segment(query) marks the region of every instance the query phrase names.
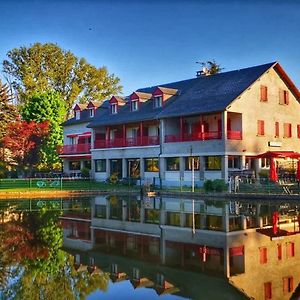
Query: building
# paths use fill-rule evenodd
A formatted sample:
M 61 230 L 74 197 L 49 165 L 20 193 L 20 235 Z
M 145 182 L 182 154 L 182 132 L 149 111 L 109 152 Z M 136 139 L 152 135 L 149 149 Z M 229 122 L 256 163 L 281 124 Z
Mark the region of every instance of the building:
M 64 160 L 65 172 L 75 171 L 74 165 L 78 166 L 83 157 L 91 159 L 91 174 L 97 180 L 105 180 L 113 174 L 121 178 L 140 178 L 144 182 L 160 181 L 164 185 L 202 185 L 205 179 L 227 179 L 232 172 L 245 170 L 254 171 L 257 176 L 262 168 L 269 168 L 267 159 L 256 158 L 257 155 L 267 151 L 300 151 L 300 134 L 299 105 L 300 93 L 278 62 L 207 76 L 201 76 L 192 79 L 140 89 L 125 98 L 114 96 L 98 108 L 94 117 L 73 118 L 65 123 L 65 143 L 71 143 L 72 134 L 77 134 L 79 144 L 80 134 L 91 133 L 91 149 L 89 153 L 76 152 L 68 153 L 69 144 L 65 146 L 61 156 Z M 88 114 L 88 107 L 82 113 Z

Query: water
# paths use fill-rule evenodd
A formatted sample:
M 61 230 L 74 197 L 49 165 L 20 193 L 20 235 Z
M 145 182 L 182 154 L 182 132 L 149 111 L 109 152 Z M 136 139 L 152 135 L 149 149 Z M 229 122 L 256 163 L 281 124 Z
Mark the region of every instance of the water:
M 0 252 L 0 299 L 144 299 L 244 299 L 292 299 L 296 299 L 300 276 L 299 206 L 297 202 L 262 201 L 258 200 L 244 201 L 197 200 L 166 197 L 144 197 L 128 195 L 103 195 L 92 197 L 53 199 L 44 199 L 4 200 L 0 201 Z

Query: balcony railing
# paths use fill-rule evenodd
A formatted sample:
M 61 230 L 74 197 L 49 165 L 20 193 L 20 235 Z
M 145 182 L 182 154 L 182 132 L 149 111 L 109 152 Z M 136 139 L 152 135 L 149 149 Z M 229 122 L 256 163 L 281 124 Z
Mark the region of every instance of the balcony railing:
M 165 137 L 165 141 L 166 143 L 173 142 L 196 141 L 203 141 L 217 139 L 222 139 L 222 132 L 220 131 L 211 131 L 207 132 L 203 132 L 187 134 L 185 132 L 181 137 L 179 134 L 175 135 L 166 135 Z M 228 131 L 227 133 L 227 137 L 228 139 L 241 140 L 242 138 L 242 132 L 240 131 Z
M 85 143 L 87 144 L 81 144 L 65 145 L 58 148 L 58 153 L 61 154 L 77 154 L 86 153 L 90 153 L 91 145 L 90 143 Z
M 128 147 L 140 146 L 144 146 L 157 145 L 159 144 L 159 136 L 142 136 L 144 137 L 128 138 L 117 138 L 110 140 L 96 140 L 94 143 L 94 149 L 105 148 Z
M 242 132 L 240 131 L 228 131 L 227 134 L 227 139 L 238 140 L 242 140 Z

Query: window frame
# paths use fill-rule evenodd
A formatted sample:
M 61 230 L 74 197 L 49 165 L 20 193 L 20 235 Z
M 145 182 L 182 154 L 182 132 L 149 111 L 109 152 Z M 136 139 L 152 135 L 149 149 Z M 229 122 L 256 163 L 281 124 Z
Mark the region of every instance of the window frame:
M 165 158 L 166 160 L 166 171 L 176 171 L 174 172 L 180 171 L 180 157 L 167 157 Z M 170 163 L 170 160 L 174 160 L 174 162 L 172 163 Z M 171 168 L 171 166 L 172 164 L 174 168 Z
M 118 104 L 116 103 L 112 103 L 110 106 L 110 111 L 112 115 L 113 113 L 113 115 L 118 113 Z
M 205 171 L 221 171 L 222 169 L 222 160 L 221 156 L 205 156 Z M 209 166 L 210 164 L 211 166 L 211 167 Z M 219 168 L 218 166 L 219 164 Z
M 154 157 L 152 158 L 145 158 L 144 161 L 144 172 L 155 172 L 155 173 L 159 172 L 159 159 Z M 149 167 L 148 162 L 150 162 L 150 166 Z M 157 170 L 155 169 L 153 168 L 157 168 Z
M 157 95 L 153 97 L 153 106 L 154 108 L 158 108 L 162 107 L 163 101 L 163 95 Z
M 106 172 L 106 160 L 104 159 L 96 159 L 94 160 L 95 172 Z M 102 163 L 101 164 L 100 168 L 97 167 L 99 167 L 98 162 Z M 104 165 L 104 169 L 103 167 Z
M 133 112 L 138 111 L 139 109 L 139 101 L 138 99 L 134 99 L 130 101 L 130 111 Z
M 261 85 L 260 88 L 260 101 L 263 102 L 268 102 L 268 87 L 264 85 Z
M 257 136 L 265 136 L 265 121 L 263 120 L 257 120 Z
M 284 132 L 284 136 L 282 137 L 287 138 L 292 138 L 292 124 L 290 123 L 285 123 L 283 124 Z

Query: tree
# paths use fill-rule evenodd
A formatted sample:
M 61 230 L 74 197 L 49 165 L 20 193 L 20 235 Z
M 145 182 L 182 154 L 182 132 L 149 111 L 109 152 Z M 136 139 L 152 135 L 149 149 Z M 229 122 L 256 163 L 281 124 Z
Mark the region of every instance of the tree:
M 54 91 L 58 92 L 66 102 L 66 107 L 69 114 L 73 104 L 79 97 L 85 100 L 96 100 L 101 101 L 112 95 L 121 91 L 121 87 L 119 84 L 120 79 L 113 74 L 109 74 L 106 67 L 97 68 L 91 65 L 83 58 L 79 58 L 69 51 L 61 49 L 58 45 L 51 43 L 36 43 L 28 47 L 14 48 L 7 53 L 8 59 L 3 61 L 3 71 L 11 78 L 12 84 L 17 90 L 20 97 L 20 101 L 24 103 L 30 97 L 37 92 Z
M 29 122 L 18 120 L 13 123 L 9 124 L 7 128 L 7 132 L 3 139 L 4 147 L 10 150 L 12 159 L 14 160 L 17 165 L 18 172 L 24 175 L 25 167 L 28 167 L 31 172 L 33 166 L 38 162 L 39 155 L 39 150 L 44 138 L 48 133 L 49 123 L 46 121 L 41 123 L 37 123 L 33 121 Z
M 5 134 L 6 130 L 8 124 L 14 120 L 15 120 L 18 114 L 16 106 L 12 104 L 13 96 L 9 91 L 9 89 L 8 85 L 4 84 L 0 81 L 0 146 L 2 149 L 2 139 Z
M 215 60 L 211 60 L 213 61 L 200 62 L 196 62 L 199 63 L 201 65 L 202 69 L 201 73 L 202 72 L 205 75 L 213 75 L 221 72 L 224 68 L 222 68 L 220 64 L 217 64 Z
M 63 133 L 62 128 L 60 125 L 64 120 L 66 113 L 65 105 L 60 96 L 57 92 L 46 92 L 42 93 L 38 93 L 29 98 L 21 112 L 23 119 L 27 121 L 34 121 L 40 123 L 45 121 L 49 121 L 49 134 L 44 140 L 43 144 L 41 148 L 41 158 L 42 164 L 40 164 L 40 167 L 45 167 L 48 169 L 55 169 L 55 165 L 57 165 L 59 161 L 57 150 L 57 146 L 62 145 L 63 143 Z

